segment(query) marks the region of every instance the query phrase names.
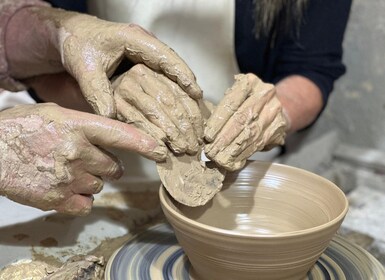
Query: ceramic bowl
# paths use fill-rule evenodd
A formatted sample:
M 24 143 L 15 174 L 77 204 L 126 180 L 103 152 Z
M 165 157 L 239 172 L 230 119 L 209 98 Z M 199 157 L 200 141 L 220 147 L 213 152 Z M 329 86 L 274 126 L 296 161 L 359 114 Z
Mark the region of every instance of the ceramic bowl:
M 333 183 L 317 175 L 301 169 L 278 164 L 254 161 L 249 163 L 241 171 L 227 174 L 223 188 L 207 205 L 198 207 L 189 207 L 176 202 L 167 192 L 164 187 L 159 188 L 161 205 L 167 219 L 174 229 L 177 239 L 191 262 L 193 273 L 199 279 L 216 280 L 235 279 L 239 280 L 246 279 L 303 279 L 325 249 L 340 226 L 348 210 L 348 202 L 343 192 Z

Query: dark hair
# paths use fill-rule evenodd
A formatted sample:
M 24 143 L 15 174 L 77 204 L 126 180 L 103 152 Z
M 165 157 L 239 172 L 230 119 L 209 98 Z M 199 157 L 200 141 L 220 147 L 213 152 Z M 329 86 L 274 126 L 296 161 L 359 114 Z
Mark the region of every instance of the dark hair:
M 273 33 L 273 37 L 275 37 L 277 32 L 284 32 L 285 34 L 296 35 L 299 29 L 308 0 L 253 0 L 255 12 L 254 13 L 255 26 L 254 27 L 255 35 L 257 38 L 263 36 L 268 36 Z

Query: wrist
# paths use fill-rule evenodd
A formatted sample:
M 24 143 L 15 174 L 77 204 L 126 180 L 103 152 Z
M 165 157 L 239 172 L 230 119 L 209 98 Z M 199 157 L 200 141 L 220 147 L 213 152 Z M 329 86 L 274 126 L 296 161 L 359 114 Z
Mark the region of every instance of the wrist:
M 54 73 L 63 71 L 59 52 L 57 47 L 55 31 L 56 27 L 50 25 L 48 21 L 38 15 L 39 10 L 54 9 L 46 7 L 34 6 L 32 7 L 24 7 L 16 12 L 9 21 L 6 31 L 5 38 L 5 47 L 6 55 L 9 67 L 9 72 L 12 77 L 18 79 L 23 79 L 47 73 Z

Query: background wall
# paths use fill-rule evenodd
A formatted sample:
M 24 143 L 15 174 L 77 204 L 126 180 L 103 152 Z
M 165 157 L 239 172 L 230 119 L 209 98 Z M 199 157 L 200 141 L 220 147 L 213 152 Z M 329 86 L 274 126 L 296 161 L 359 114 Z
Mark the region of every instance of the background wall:
M 328 106 L 320 119 L 313 128 L 302 136 L 305 142 L 313 140 L 331 130 L 337 130 L 341 142 L 361 147 L 379 149 L 385 152 L 385 16 L 385 0 L 353 0 L 353 5 L 344 43 L 344 61 L 347 67 L 347 72 L 336 84 Z

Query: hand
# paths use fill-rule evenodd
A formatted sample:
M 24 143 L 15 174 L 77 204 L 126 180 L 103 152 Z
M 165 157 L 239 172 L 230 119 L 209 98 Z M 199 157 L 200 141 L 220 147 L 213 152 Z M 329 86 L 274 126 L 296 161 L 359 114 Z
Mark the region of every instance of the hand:
M 115 102 L 117 106 L 117 115 L 118 119 L 124 122 L 132 124 L 144 131 L 158 141 L 167 143 L 174 153 L 178 154 L 186 152 L 190 154 L 195 154 L 198 150 L 199 145 L 203 143 L 203 123 L 201 114 L 196 101 L 192 99 L 175 83 L 163 75 L 155 72 L 142 64 L 137 64 L 128 71 L 115 80 L 113 84 Z M 85 100 L 77 83 L 73 78 L 66 73 L 58 73 L 60 74 L 43 75 L 27 80 L 27 84 L 31 86 L 42 100 L 56 103 L 63 107 L 90 112 L 90 108 Z
M 76 79 L 86 100 L 97 113 L 105 116 L 114 117 L 116 112 L 111 85 L 109 78 L 124 57 L 135 63 L 142 63 L 154 70 L 162 73 L 175 82 L 194 99 L 201 98 L 202 93 L 192 72 L 181 58 L 169 47 L 139 26 L 132 24 L 114 23 L 106 21 L 87 15 L 46 7 L 29 7 L 21 10 L 12 17 L 7 30 L 7 34 L 14 34 L 6 37 L 7 54 L 12 76 L 21 79 L 43 74 L 58 73 L 64 69 Z
M 281 104 L 277 98 L 274 86 L 270 84 L 263 83 L 259 78 L 252 74 L 245 75 L 237 75 L 234 85 L 227 91 L 223 99 L 213 112 L 206 124 L 205 133 L 205 140 L 210 143 L 205 146 L 205 150 L 207 157 L 211 159 L 221 166 L 231 171 L 239 169 L 244 166 L 247 158 L 257 151 L 268 150 L 277 145 L 282 145 L 285 139 L 287 122 L 282 110 Z
M 64 213 L 82 215 L 89 213 L 92 206 L 92 195 L 101 191 L 103 184 L 103 178 L 119 178 L 123 171 L 120 163 L 117 158 L 100 147 L 111 147 L 135 151 L 151 159 L 164 161 L 167 151 L 166 147 L 159 146 L 155 140 L 131 126 L 124 123 L 99 116 L 65 109 L 53 104 L 42 104 L 38 105 L 22 105 L 0 112 L 0 145 L 1 149 L 0 160 L 1 171 L 0 182 L 0 193 L 17 202 L 45 210 L 53 209 Z
M 199 144 L 203 144 L 203 122 L 197 102 L 189 97 L 180 87 L 165 76 L 157 73 L 153 71 L 144 65 L 138 64 L 115 80 L 113 84 L 114 90 L 114 97 L 117 105 L 118 119 L 125 122 L 133 124 L 158 140 L 166 142 L 173 151 L 178 154 L 186 152 L 190 154 L 195 154 L 199 148 Z

